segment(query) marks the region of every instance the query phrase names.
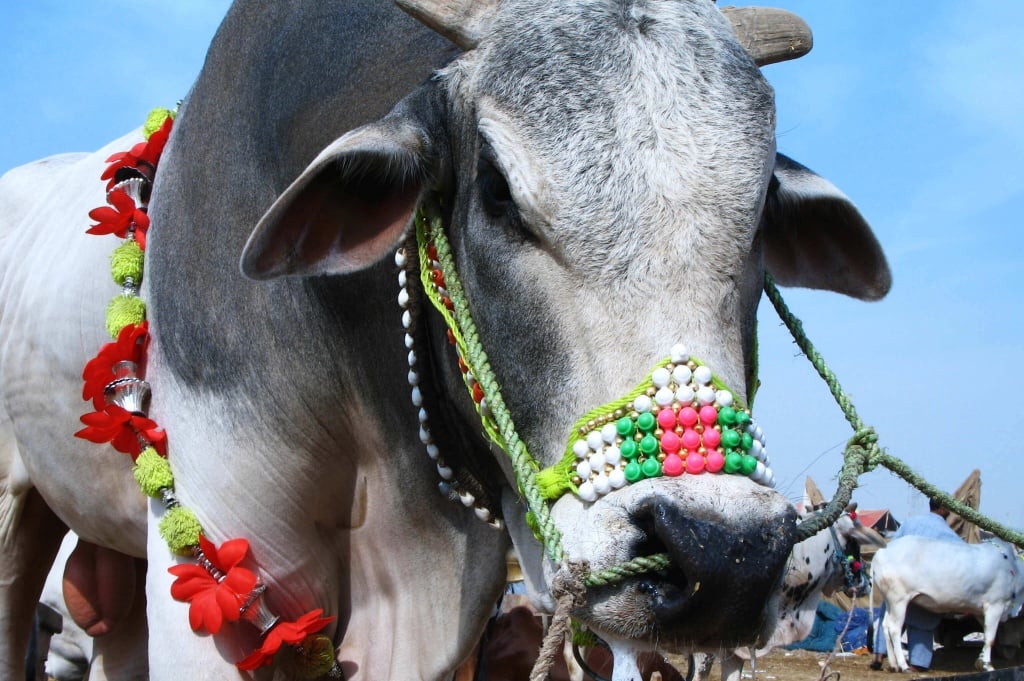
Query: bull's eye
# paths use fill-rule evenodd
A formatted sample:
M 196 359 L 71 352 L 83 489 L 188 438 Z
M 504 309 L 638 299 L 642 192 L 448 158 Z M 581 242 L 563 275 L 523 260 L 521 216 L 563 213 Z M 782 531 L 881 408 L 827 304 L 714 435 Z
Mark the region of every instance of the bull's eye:
M 482 156 L 478 164 L 477 181 L 483 208 L 488 215 L 494 218 L 508 216 L 514 207 L 508 182 L 503 175 L 493 163 Z

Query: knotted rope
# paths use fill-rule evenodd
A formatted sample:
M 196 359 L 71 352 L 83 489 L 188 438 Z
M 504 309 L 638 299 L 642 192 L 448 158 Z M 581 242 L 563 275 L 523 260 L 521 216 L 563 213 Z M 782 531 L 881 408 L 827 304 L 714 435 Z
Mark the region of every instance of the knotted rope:
M 824 381 L 855 433 L 848 443 L 844 455 L 844 463 L 840 472 L 836 494 L 822 510 L 813 514 L 799 524 L 797 529 L 798 541 L 806 539 L 835 522 L 849 502 L 860 475 L 872 471 L 880 464 L 932 499 L 976 525 L 1013 544 L 1024 547 L 1024 534 L 1007 527 L 982 514 L 931 484 L 902 461 L 880 448 L 876 432 L 863 423 L 835 376 L 804 332 L 802 323 L 787 307 L 770 274 L 766 273 L 764 290 L 780 317 L 786 325 L 798 346 Z
M 530 673 L 530 681 L 545 681 L 564 640 L 571 635 L 571 614 L 573 609 L 584 606 L 586 599 L 585 575 L 590 571 L 586 562 L 568 562 L 561 567 L 552 580 L 551 593 L 556 599 L 556 608 L 536 661 Z

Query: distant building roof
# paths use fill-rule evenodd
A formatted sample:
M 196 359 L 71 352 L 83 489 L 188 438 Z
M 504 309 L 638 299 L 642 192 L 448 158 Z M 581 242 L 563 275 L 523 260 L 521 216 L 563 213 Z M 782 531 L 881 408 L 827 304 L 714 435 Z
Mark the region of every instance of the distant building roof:
M 888 509 L 868 510 L 857 509 L 857 515 L 863 525 L 871 528 L 881 533 L 892 532 L 899 528 L 900 524 L 891 514 Z

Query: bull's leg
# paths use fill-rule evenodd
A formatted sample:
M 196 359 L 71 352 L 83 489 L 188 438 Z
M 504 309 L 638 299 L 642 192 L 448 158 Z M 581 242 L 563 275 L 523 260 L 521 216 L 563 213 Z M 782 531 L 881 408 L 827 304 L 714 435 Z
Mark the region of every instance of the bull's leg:
M 995 642 L 998 627 L 1003 613 L 1001 608 L 986 608 L 984 614 L 984 644 L 980 655 L 975 664 L 978 669 L 984 671 L 993 671 L 993 667 L 991 664 L 991 656 L 992 648 Z
M 144 681 L 149 678 L 147 649 L 148 645 L 148 631 L 146 615 L 145 582 L 146 562 L 141 559 L 129 559 L 133 564 L 135 572 L 135 588 L 130 607 L 109 633 L 94 639 L 92 664 L 90 668 L 89 681 L 104 681 L 108 679 L 122 681 Z
M 715 655 L 708 653 L 699 653 L 693 653 L 691 665 L 693 669 L 693 681 L 710 681 L 711 670 L 715 660 Z
M 720 661 L 721 669 L 721 677 L 722 681 L 740 681 L 742 670 L 744 663 L 743 659 L 734 654 L 725 654 Z
M 12 483 L 9 467 L 0 481 L 0 679 L 25 679 L 24 664 L 37 604 L 48 572 L 67 529 L 34 488 L 15 489 Z
M 909 668 L 902 646 L 902 631 L 908 602 L 901 601 L 894 603 L 886 603 L 886 612 L 882 624 L 886 639 L 888 660 L 891 668 L 900 672 L 906 672 Z

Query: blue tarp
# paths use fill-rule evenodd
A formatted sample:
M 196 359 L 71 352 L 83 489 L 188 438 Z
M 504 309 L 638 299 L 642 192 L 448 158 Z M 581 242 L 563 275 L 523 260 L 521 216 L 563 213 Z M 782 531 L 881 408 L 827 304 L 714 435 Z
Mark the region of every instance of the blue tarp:
M 831 652 L 835 647 L 840 633 L 846 628 L 846 632 L 842 640 L 841 650 L 848 653 L 868 645 L 868 630 L 872 614 L 867 608 L 855 608 L 852 614 L 827 601 L 820 601 L 817 607 L 815 620 L 810 634 L 804 640 L 785 646 L 789 649 L 799 649 L 820 652 Z M 877 617 L 877 608 L 873 615 Z

